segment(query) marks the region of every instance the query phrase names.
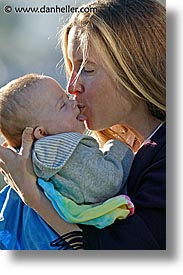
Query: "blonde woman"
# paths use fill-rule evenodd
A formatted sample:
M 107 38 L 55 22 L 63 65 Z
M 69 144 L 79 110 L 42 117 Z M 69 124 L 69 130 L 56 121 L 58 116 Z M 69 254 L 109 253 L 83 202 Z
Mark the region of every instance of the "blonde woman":
M 30 162 L 29 155 L 32 142 L 31 135 L 28 131 L 24 131 L 22 155 L 16 155 L 4 148 L 0 149 L 1 165 L 5 175 L 11 177 L 10 181 L 15 190 L 30 207 L 35 209 L 51 226 L 61 237 L 54 242 L 54 246 L 66 247 L 69 239 L 71 246 L 74 241 L 75 234 L 81 237 L 78 241 L 84 249 L 104 250 L 135 249 L 149 250 L 166 249 L 166 196 L 166 170 L 165 166 L 166 160 L 166 143 L 165 104 L 166 100 L 165 77 L 166 52 L 165 47 L 166 40 L 165 33 L 165 8 L 155 0 L 106 0 L 102 1 L 95 1 L 86 5 L 91 13 L 77 13 L 73 15 L 62 33 L 62 43 L 68 81 L 68 92 L 74 94 L 79 104 L 81 115 L 85 118 L 87 127 L 98 132 L 99 139 L 105 140 L 111 137 L 126 137 L 128 143 L 129 133 L 134 133 L 135 138 L 130 141 L 135 148 L 136 154 L 128 179 L 128 194 L 135 206 L 135 215 L 123 221 L 117 221 L 113 224 L 100 230 L 93 227 L 84 225 L 80 228 L 75 225 L 68 225 L 58 218 L 41 191 L 37 189 L 35 184 L 36 178 L 25 166 Z M 49 217 L 45 212 L 49 211 Z

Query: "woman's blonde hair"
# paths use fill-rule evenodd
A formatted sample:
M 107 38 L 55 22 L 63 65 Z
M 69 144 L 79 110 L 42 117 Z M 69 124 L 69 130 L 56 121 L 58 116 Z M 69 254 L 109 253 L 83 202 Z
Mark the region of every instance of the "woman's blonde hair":
M 150 112 L 155 117 L 163 121 L 165 120 L 166 100 L 166 12 L 165 7 L 155 0 L 102 0 L 95 1 L 85 5 L 92 12 L 78 13 L 74 14 L 62 31 L 62 47 L 67 74 L 69 75 L 71 71 L 71 64 L 68 55 L 68 36 L 72 27 L 77 27 L 77 38 L 83 53 L 83 66 L 86 61 L 88 49 L 92 45 L 105 62 L 108 69 L 113 78 L 117 80 L 119 84 L 123 86 L 138 99 L 142 99 L 146 102 Z

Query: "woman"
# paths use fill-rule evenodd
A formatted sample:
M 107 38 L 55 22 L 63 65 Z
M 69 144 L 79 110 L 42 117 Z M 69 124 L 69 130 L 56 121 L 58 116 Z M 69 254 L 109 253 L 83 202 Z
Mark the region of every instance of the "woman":
M 112 136 L 117 137 L 124 133 L 124 128 L 120 126 L 125 124 L 127 128 L 143 137 L 144 142 L 139 150 L 136 145 L 136 139 L 132 142 L 137 151 L 128 180 L 128 194 L 135 206 L 135 214 L 124 221 L 117 221 L 112 225 L 101 230 L 88 226 L 67 225 L 57 216 L 48 201 L 37 187 L 35 177 L 32 173 L 29 156 L 32 142 L 30 131 L 24 132 L 21 155 L 17 155 L 2 147 L 0 151 L 2 169 L 8 178 L 9 175 L 13 187 L 30 207 L 35 209 L 62 238 L 55 241 L 54 246 L 62 243 L 64 232 L 71 232 L 71 236 L 66 234 L 66 241 L 74 235 L 73 231 L 77 231 L 76 236 L 82 235 L 83 249 L 166 249 L 165 222 L 166 215 L 165 208 L 166 204 L 165 191 L 166 186 L 165 155 L 165 104 L 166 98 L 165 91 L 165 67 L 166 61 L 165 40 L 165 9 L 157 2 L 153 0 L 108 0 L 106 1 L 96 1 L 86 6 L 95 9 L 90 13 L 77 13 L 73 15 L 62 33 L 63 50 L 67 73 L 69 77 L 68 88 L 69 93 L 74 94 L 78 102 L 81 113 L 80 118 L 86 120 L 87 127 L 98 132 L 99 139 L 104 139 Z

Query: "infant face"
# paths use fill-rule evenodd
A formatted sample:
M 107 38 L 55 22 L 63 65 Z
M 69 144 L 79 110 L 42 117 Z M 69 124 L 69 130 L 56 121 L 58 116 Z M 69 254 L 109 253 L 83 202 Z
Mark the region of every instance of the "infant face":
M 70 100 L 67 95 L 63 89 L 56 80 L 49 77 L 45 77 L 40 85 L 39 90 L 37 104 L 35 98 L 35 102 L 38 108 L 40 108 L 40 124 L 45 130 L 45 135 L 52 135 L 61 133 L 66 132 L 76 132 L 83 133 L 85 129 L 83 116 L 80 116 L 80 111 L 76 100 Z

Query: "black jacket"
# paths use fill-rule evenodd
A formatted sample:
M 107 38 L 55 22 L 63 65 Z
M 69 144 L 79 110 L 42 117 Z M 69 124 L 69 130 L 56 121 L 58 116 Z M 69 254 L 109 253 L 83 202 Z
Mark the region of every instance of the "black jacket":
M 98 229 L 93 226 L 89 226 L 83 225 L 81 226 L 83 230 L 84 249 L 91 250 L 161 250 L 166 249 L 166 126 L 164 123 L 151 139 L 151 141 L 145 144 L 138 152 L 135 157 L 127 183 L 128 189 L 127 193 L 134 204 L 135 208 L 135 214 L 122 221 L 116 219 L 115 223 L 103 229 Z

